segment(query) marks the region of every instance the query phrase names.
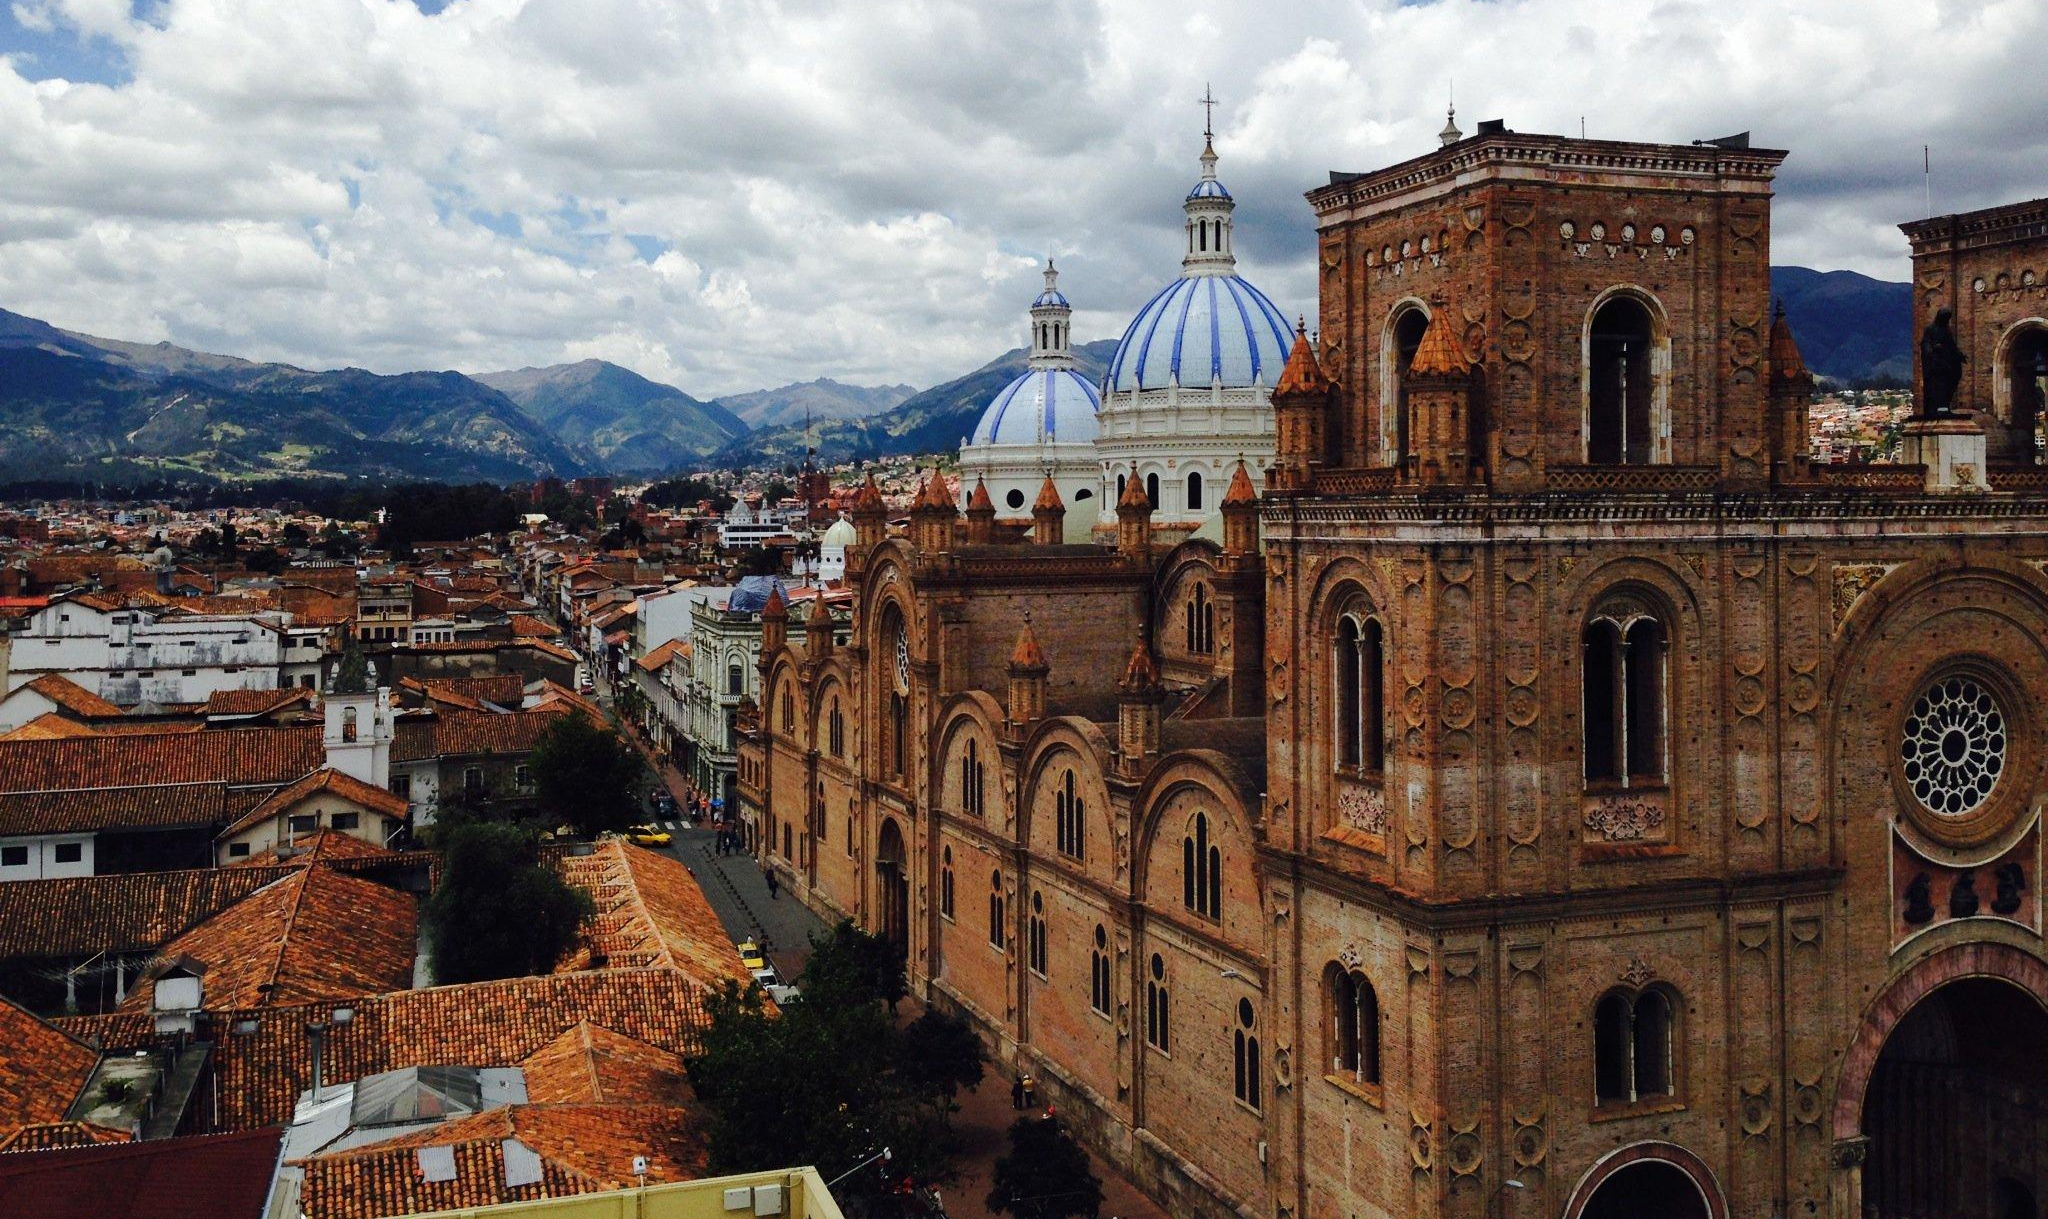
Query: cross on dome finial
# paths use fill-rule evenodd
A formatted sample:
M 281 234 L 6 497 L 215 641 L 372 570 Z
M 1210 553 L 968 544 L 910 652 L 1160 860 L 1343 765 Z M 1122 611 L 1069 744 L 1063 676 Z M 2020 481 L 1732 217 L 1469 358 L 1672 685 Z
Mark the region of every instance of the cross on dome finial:
M 1213 108 L 1217 103 L 1210 86 L 1205 82 L 1205 95 L 1198 103 L 1205 107 L 1205 125 L 1204 129 L 1205 139 L 1213 139 Z

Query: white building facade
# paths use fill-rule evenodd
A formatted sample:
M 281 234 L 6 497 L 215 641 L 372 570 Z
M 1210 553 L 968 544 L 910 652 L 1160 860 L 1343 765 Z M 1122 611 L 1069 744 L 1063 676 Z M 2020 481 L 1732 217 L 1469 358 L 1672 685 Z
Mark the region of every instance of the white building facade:
M 1100 491 L 1102 476 L 1096 449 L 1099 391 L 1077 370 L 1071 347 L 1071 304 L 1057 288 L 1057 272 L 1049 260 L 1044 271 L 1044 289 L 1030 307 L 1031 343 L 1027 369 L 994 396 L 960 450 L 958 496 L 964 511 L 978 482 L 984 484 L 999 518 L 1027 518 L 1047 478 L 1051 477 L 1066 507 L 1087 510 Z
M 155 609 L 93 604 L 89 597 L 58 600 L 32 615 L 25 629 L 13 637 L 12 659 L 6 677 L 9 692 L 51 672 L 120 706 L 201 703 L 218 691 L 278 688 L 286 668 L 291 614 L 273 610 L 235 616 L 166 614 Z M 306 658 L 317 665 L 317 651 Z

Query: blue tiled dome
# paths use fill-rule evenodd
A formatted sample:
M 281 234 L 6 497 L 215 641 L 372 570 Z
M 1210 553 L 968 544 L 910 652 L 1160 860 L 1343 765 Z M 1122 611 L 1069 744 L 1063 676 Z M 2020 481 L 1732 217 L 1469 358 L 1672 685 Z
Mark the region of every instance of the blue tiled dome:
M 1052 307 L 1071 308 L 1070 303 L 1064 295 L 1056 290 L 1049 290 L 1042 293 L 1031 302 L 1031 308 Z
M 1095 441 L 1098 427 L 1096 413 L 1101 403 L 1096 388 L 1085 378 L 1071 369 L 1031 369 L 1015 379 L 992 399 L 971 436 L 970 444 L 1036 444 L 1042 442 L 1085 443 Z
M 1273 384 L 1280 374 L 1292 342 L 1293 330 L 1273 303 L 1253 285 L 1235 275 L 1188 275 L 1167 285 L 1146 304 L 1127 329 L 1109 363 L 1104 387 L 1113 393 L 1162 388 L 1175 383 L 1185 387 L 1208 387 L 1214 380 L 1229 388 Z
M 1206 178 L 1197 182 L 1185 198 L 1191 200 L 1202 198 L 1217 198 L 1228 199 L 1232 196 L 1220 182 L 1210 178 Z

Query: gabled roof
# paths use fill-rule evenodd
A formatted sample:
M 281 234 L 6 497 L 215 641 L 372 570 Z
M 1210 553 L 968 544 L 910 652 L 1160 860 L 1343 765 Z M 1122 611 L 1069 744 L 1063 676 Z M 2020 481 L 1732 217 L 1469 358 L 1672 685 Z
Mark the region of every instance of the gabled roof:
M 635 663 L 642 669 L 650 673 L 657 672 L 671 660 L 680 654 L 686 654 L 688 640 L 676 639 L 665 642 L 649 652 Z
M 219 838 L 231 837 L 267 819 L 278 816 L 307 799 L 322 793 L 333 794 L 367 811 L 402 820 L 410 807 L 407 801 L 384 788 L 380 788 L 328 767 L 323 767 L 272 794 L 222 831 Z
M 676 969 L 710 990 L 732 981 L 744 985 L 752 977 L 688 867 L 669 855 L 634 847 L 619 838 L 600 843 L 590 856 L 563 856 L 560 867 L 565 879 L 589 892 L 598 910 L 585 935 L 585 947 L 563 962 L 562 969 L 584 969 L 598 963 L 610 967 L 663 966 Z
M 218 782 L 97 788 L 78 790 L 0 793 L 0 837 L 84 833 L 110 829 L 166 829 L 214 826 L 228 819 L 227 786 Z
M 102 951 L 115 952 L 155 951 L 180 933 L 289 873 L 294 869 L 250 867 L 14 881 L 0 884 L 0 959 L 15 957 L 83 956 Z
M 310 705 L 315 698 L 312 690 L 291 686 L 290 688 L 216 691 L 209 695 L 203 707 L 204 714 L 211 716 L 258 716 L 273 713 L 294 705 Z
M 174 939 L 160 951 L 148 978 L 132 989 L 118 1010 L 149 1012 L 157 973 L 172 960 L 188 957 L 205 965 L 203 1007 L 210 1012 L 339 999 L 405 989 L 411 982 L 418 930 L 416 904 L 412 895 L 326 867 L 300 867 Z
M 560 711 L 548 707 L 517 712 L 486 713 L 452 710 L 426 719 L 403 719 L 397 724 L 391 755 L 393 761 L 413 761 L 436 757 L 523 753 L 531 751 L 542 734 Z
M 270 784 L 294 781 L 324 763 L 323 729 L 317 725 L 88 737 L 54 740 L 0 742 L 0 791 L 27 791 L 210 781 L 224 781 L 241 784 Z
M 0 741 L 33 740 L 47 740 L 96 735 L 93 729 L 68 718 L 58 712 L 47 712 L 0 736 Z
M 309 838 L 298 839 L 290 856 L 282 859 L 275 847 L 245 858 L 232 861 L 224 866 L 231 867 L 287 866 L 299 869 L 315 863 L 330 863 L 342 861 L 394 859 L 399 853 L 366 841 L 344 832 L 324 828 L 317 831 Z
M 522 1062 L 528 1099 L 535 1103 L 645 1103 L 687 1105 L 694 1100 L 682 1057 L 583 1019 Z
M 49 700 L 64 710 L 85 718 L 118 718 L 126 713 L 123 708 L 85 689 L 59 674 L 46 673 L 26 683 L 23 688 L 31 690 Z
M 58 1029 L 4 998 L 0 998 L 0 1129 L 62 1121 L 98 1065 L 100 1053 L 82 1041 Z

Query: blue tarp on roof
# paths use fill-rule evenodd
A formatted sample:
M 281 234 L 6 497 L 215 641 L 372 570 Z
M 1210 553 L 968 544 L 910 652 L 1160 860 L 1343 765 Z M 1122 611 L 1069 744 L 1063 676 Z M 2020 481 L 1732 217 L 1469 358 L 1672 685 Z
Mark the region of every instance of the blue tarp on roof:
M 786 605 L 791 597 L 786 586 L 776 576 L 749 576 L 741 578 L 728 599 L 727 608 L 729 612 L 758 613 L 764 608 L 772 592 L 779 589 Z

